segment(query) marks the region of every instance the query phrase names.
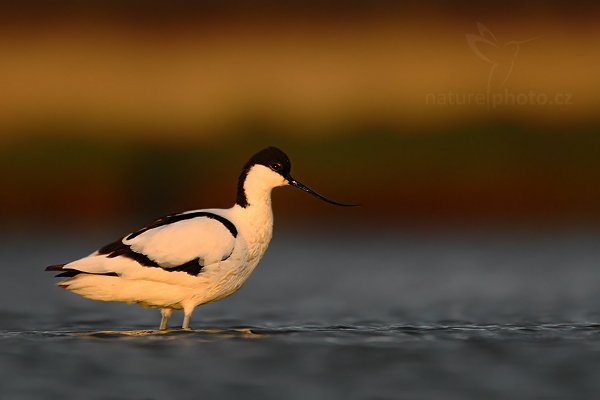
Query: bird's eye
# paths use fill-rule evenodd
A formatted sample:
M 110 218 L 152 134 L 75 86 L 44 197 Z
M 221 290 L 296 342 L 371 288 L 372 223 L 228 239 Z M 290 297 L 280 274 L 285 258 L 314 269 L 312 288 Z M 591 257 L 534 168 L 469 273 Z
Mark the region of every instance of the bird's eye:
M 283 165 L 280 163 L 273 163 L 269 166 L 275 171 L 281 171 L 283 169 Z

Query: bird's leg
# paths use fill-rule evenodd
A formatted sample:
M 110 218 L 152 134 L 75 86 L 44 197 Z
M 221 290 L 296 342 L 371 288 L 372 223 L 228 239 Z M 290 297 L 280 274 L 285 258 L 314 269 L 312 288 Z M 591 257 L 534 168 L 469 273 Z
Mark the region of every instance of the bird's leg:
M 186 308 L 184 305 L 183 309 L 184 317 L 182 327 L 182 329 L 190 329 L 189 326 L 190 318 L 194 308 L 194 306 Z
M 183 320 L 182 329 L 190 329 L 189 326 L 189 324 L 191 313 L 184 313 L 184 318 Z
M 170 308 L 161 308 L 161 314 L 162 316 L 159 329 L 161 330 L 165 330 L 167 326 L 167 322 L 172 313 L 173 310 Z

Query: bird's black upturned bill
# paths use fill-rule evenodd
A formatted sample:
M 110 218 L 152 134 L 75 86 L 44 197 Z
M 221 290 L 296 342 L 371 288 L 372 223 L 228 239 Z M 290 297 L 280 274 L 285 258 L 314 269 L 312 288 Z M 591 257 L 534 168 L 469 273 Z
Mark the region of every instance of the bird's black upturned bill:
M 306 192 L 322 200 L 335 205 L 346 207 L 351 207 L 358 206 L 358 204 L 353 204 L 341 203 L 327 198 L 311 189 L 294 179 L 290 175 L 287 178 L 289 184 Z

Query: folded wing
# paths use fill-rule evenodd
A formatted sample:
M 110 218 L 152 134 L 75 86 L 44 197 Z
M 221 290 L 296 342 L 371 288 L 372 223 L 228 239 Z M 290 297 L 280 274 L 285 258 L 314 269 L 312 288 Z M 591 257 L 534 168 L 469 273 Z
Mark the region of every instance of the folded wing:
M 177 215 L 189 217 L 142 231 L 142 233 L 129 235 L 121 241 L 134 252 L 145 256 L 153 262 L 166 269 L 175 268 L 194 259 L 198 259 L 202 265 L 208 265 L 229 258 L 234 248 L 237 231 L 232 232 L 222 221 L 223 217 L 215 218 L 216 214 L 202 213 L 198 215 L 188 213 Z
M 236 243 L 237 229 L 230 221 L 219 215 L 204 211 L 195 211 L 163 217 L 147 227 L 103 247 L 89 256 L 65 265 L 48 267 L 49 271 L 68 271 L 60 276 L 73 276 L 77 273 L 100 274 L 121 274 L 125 268 L 131 266 L 133 260 L 140 266 L 161 268 L 168 271 L 183 271 L 193 275 L 198 275 L 203 267 L 227 259 L 232 253 Z

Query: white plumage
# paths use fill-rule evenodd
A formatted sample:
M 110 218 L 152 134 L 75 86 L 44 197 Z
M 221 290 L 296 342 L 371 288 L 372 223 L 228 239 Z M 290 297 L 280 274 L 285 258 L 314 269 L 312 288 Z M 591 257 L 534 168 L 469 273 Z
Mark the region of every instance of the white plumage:
M 197 217 L 185 220 L 151 229 L 131 239 L 124 239 L 123 243 L 129 245 L 133 251 L 146 255 L 165 268 L 172 268 L 199 257 L 205 265 L 210 265 L 229 257 L 233 251 L 236 239 L 221 222 L 215 219 L 204 217 Z M 229 214 L 219 210 L 211 210 L 211 212 L 218 215 Z
M 195 210 L 163 217 L 147 227 L 126 236 L 81 259 L 65 264 L 48 267 L 47 271 L 59 271 L 58 277 L 68 278 L 58 283 L 60 287 L 94 300 L 126 302 L 161 308 L 162 317 L 160 327 L 165 330 L 168 319 L 174 309 L 182 309 L 184 313 L 183 329 L 189 328 L 190 315 L 196 306 L 218 300 L 238 290 L 254 269 L 266 250 L 271 238 L 273 221 L 271 202 L 271 190 L 275 187 L 290 184 L 333 204 L 345 206 L 350 205 L 335 202 L 320 195 L 290 177 L 291 164 L 288 157 L 279 149 L 271 147 L 256 153 L 245 165 L 238 182 L 237 202 L 232 208 Z

